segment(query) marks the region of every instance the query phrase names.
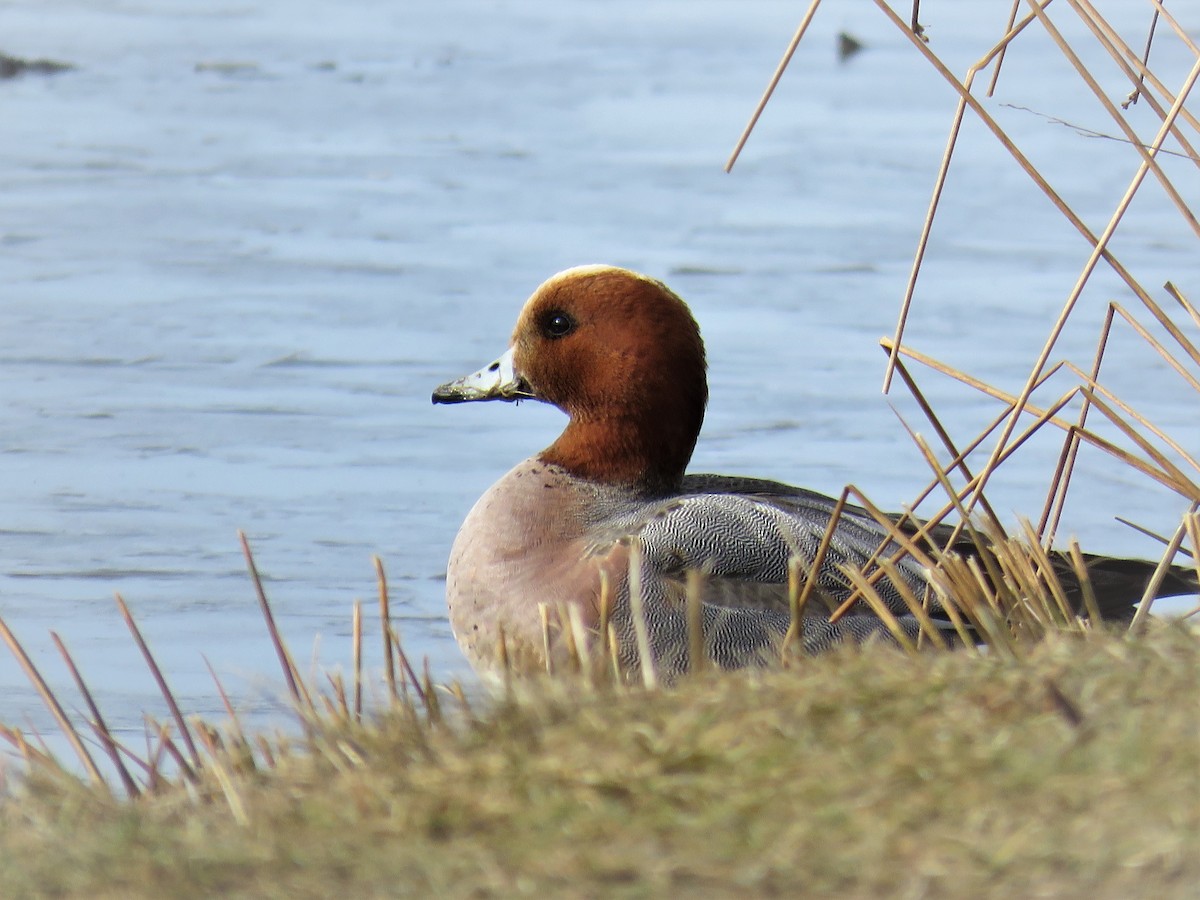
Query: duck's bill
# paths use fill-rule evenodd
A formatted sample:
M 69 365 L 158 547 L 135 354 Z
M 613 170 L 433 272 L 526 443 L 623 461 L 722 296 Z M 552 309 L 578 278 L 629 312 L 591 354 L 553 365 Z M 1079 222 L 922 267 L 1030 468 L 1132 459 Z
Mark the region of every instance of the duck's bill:
M 496 361 L 476 372 L 440 386 L 433 391 L 432 403 L 439 404 L 494 400 L 513 401 L 524 399 L 536 399 L 526 382 L 514 370 L 513 349 L 511 348 Z

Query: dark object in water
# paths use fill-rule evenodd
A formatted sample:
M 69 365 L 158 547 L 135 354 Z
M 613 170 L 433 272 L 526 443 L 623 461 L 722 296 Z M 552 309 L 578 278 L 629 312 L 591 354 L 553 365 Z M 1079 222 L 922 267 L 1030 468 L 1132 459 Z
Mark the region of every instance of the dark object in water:
M 73 69 L 73 65 L 53 60 L 45 59 L 28 60 L 0 53 L 0 80 L 11 79 L 27 74 L 38 74 L 49 75 L 56 74 Z
M 864 44 L 847 32 L 843 31 L 838 34 L 838 60 L 844 62 L 864 49 Z

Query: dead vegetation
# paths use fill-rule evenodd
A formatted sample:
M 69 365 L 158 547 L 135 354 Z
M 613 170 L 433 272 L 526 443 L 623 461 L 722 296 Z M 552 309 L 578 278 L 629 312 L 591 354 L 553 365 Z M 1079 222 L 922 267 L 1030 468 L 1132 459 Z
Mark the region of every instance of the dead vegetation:
M 354 607 L 353 671 L 318 684 L 303 678 L 279 634 L 247 546 L 245 554 L 298 724 L 291 735 L 248 734 L 229 704 L 227 723 L 201 722 L 184 715 L 127 608 L 121 611 L 172 714 L 154 726 L 144 753 L 122 745 L 109 729 L 61 640 L 54 638 L 88 712 L 83 721 L 68 715 L 6 624 L 0 632 L 51 710 L 77 759 L 60 762 L 38 738 L 7 725 L 0 732 L 27 766 L 0 808 L 0 894 L 325 896 L 333 893 L 491 895 L 698 892 L 942 896 L 1190 896 L 1200 876 L 1200 713 L 1200 640 L 1186 625 L 1151 620 L 1150 590 L 1127 635 L 1099 625 L 1078 546 L 1065 543 L 1083 585 L 1083 613 L 1072 610 L 1050 559 L 1081 452 L 1090 451 L 1171 491 L 1184 510 L 1173 533 L 1162 536 L 1162 573 L 1200 554 L 1200 466 L 1196 454 L 1107 382 L 1106 349 L 1118 329 L 1140 340 L 1200 402 L 1200 312 L 1176 283 L 1148 290 L 1110 246 L 1136 195 L 1154 184 L 1169 197 L 1194 241 L 1200 231 L 1176 172 L 1195 177 L 1197 121 L 1186 102 L 1200 70 L 1200 49 L 1157 0 L 1147 3 L 1147 42 L 1122 34 L 1087 0 L 1015 3 L 997 42 L 961 77 L 951 72 L 911 16 L 872 1 L 959 96 L 894 336 L 884 340 L 887 392 L 900 380 L 937 439 L 933 447 L 906 425 L 931 468 L 929 486 L 911 504 L 925 524 L 986 531 L 995 550 L 980 562 L 915 544 L 911 529 L 894 528 L 894 539 L 933 571 L 933 591 L 951 613 L 963 653 L 915 652 L 945 639 L 931 626 L 914 643 L 896 626 L 897 648 L 846 649 L 814 660 L 784 652 L 776 668 L 740 673 L 693 672 L 668 692 L 656 688 L 655 672 L 615 673 L 607 638 L 546 618 L 575 636 L 573 664 L 545 681 L 502 684 L 497 696 L 469 701 L 461 688 L 440 687 L 406 657 L 391 624 L 386 579 L 378 566 L 386 709 L 364 707 L 363 615 Z M 1019 388 L 1006 390 L 905 342 L 932 231 L 968 115 L 982 123 L 1091 249 Z M 976 93 L 976 79 L 989 72 L 992 91 L 1009 47 L 1033 28 L 1049 36 L 1108 115 L 1135 166 L 1127 189 L 1106 224 L 1088 225 L 1004 130 Z M 1062 445 L 1038 515 L 1010 536 L 986 499 L 986 488 L 999 468 L 1035 434 L 1060 432 Z M 996 403 L 991 423 L 976 434 L 954 434 L 925 397 L 917 372 L 957 381 Z M 1074 17 L 1129 82 L 1130 95 L 1110 97 L 1053 17 Z M 1166 40 L 1186 46 L 1196 63 L 1174 91 L 1155 75 L 1153 49 Z M 1067 322 L 1091 316 L 1099 333 L 1091 359 L 1075 360 L 1056 355 Z M 896 562 L 882 555 L 863 571 L 848 572 L 863 600 L 888 622 L 892 615 L 872 587 Z M 1097 309 L 1079 301 L 1098 267 L 1114 272 L 1125 292 Z M 1124 112 L 1135 102 L 1151 109 L 1159 124 L 1152 136 L 1136 134 Z M 800 561 L 792 595 L 797 624 L 808 600 Z M 814 1 L 775 78 L 781 75 L 820 2 Z M 1169 172 L 1160 162 L 1168 151 L 1192 165 Z M 909 611 L 924 618 L 930 598 L 912 596 Z M 875 509 L 853 485 L 843 497 Z

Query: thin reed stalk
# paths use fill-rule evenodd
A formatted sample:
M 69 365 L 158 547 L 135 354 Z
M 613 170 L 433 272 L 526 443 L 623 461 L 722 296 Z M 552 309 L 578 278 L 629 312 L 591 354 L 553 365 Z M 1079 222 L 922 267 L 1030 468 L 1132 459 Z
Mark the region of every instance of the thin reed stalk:
M 200 765 L 200 756 L 189 728 L 174 695 L 123 598 L 118 592 L 115 596 L 118 609 L 127 626 L 136 645 L 141 653 L 154 681 L 166 703 L 180 735 L 188 751 L 192 765 L 184 768 L 194 777 L 195 771 Z

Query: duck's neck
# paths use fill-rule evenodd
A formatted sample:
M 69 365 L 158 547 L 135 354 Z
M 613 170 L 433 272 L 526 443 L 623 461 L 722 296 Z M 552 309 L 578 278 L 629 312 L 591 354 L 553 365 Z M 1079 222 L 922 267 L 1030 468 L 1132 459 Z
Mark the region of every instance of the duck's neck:
M 605 484 L 626 486 L 635 491 L 651 495 L 665 495 L 678 490 L 694 447 L 699 428 L 699 420 L 687 421 L 677 416 L 672 420 L 650 421 L 624 418 L 589 419 L 574 417 L 557 440 L 539 455 L 544 462 L 559 466 L 575 476 Z

